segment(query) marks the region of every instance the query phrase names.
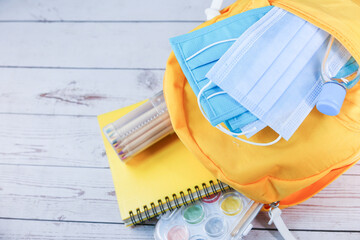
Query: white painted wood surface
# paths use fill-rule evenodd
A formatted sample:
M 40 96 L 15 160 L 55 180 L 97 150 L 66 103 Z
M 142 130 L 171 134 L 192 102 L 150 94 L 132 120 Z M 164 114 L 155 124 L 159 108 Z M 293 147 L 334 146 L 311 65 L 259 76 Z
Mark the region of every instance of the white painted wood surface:
M 136 69 L 122 70 L 85 70 L 51 69 L 0 68 L 1 76 L 1 82 L 7 87 L 1 89 L 0 100 L 0 113 L 11 113 L 71 115 L 89 115 L 93 116 L 126 106 L 142 100 L 154 94 L 162 89 L 163 70 L 140 70 Z
M 13 0 L 9 1 L 0 1 L 0 20 L 5 21 L 87 21 L 157 21 L 202 21 L 205 19 L 204 8 L 209 7 L 211 3 L 211 0 L 194 1 L 190 0 L 175 1 L 161 0 L 150 1 L 146 0 L 127 1 L 121 0 L 105 0 L 100 3 L 96 0 L 86 0 L 86 3 L 78 0 L 64 0 L 58 1 L 50 0 Z M 225 0 L 224 2 L 227 4 L 234 1 Z
M 5 38 L 0 38 L 0 46 L 8 46 L 2 49 L 2 53 L 0 57 L 0 66 L 17 67 L 15 66 L 32 67 L 90 68 L 121 69 L 145 68 L 148 69 L 165 69 L 165 61 L 171 50 L 169 40 L 170 37 L 185 33 L 195 27 L 199 23 L 191 22 L 147 22 L 139 23 L 135 22 L 103 23 L 66 23 L 12 22 L 10 23 L 0 23 L 1 30 L 7 33 Z
M 103 1 L 37 0 L 31 1 L 9 0 L 0 2 L 0 84 L 0 239 L 152 239 L 155 220 L 135 228 L 125 228 L 121 221 L 116 201 L 112 179 L 100 135 L 96 115 L 137 102 L 154 94 L 162 88 L 162 79 L 167 57 L 170 51 L 169 37 L 185 33 L 205 19 L 203 11 L 209 4 L 210 0 L 196 1 L 135 0 L 131 1 L 109 0 Z M 284 210 L 284 219 L 299 239 L 360 239 L 360 165 L 358 164 L 317 195 L 300 205 Z M 266 213 L 261 213 L 257 218 L 248 239 L 282 239 L 272 226 L 268 226 Z
M 132 228 L 124 228 L 119 224 L 86 223 L 82 222 L 61 222 L 41 221 L 31 220 L 27 221 L 27 224 L 19 228 L 19 225 L 23 223 L 23 220 L 11 219 L 0 219 L 0 237 L 6 238 L 8 240 L 26 240 L 30 239 L 45 240 L 51 239 L 56 240 L 64 239 L 71 240 L 104 239 L 112 239 L 116 240 L 123 239 L 139 239 L 143 240 L 148 239 L 153 239 L 152 234 L 153 226 L 144 226 Z M 351 233 L 343 232 L 324 232 L 302 231 L 293 231 L 294 235 L 299 239 L 313 240 L 330 239 L 355 240 L 360 238 L 360 233 L 355 232 Z M 247 239 L 258 239 L 262 240 L 281 239 L 281 238 L 278 232 L 273 230 L 259 229 L 254 229 L 248 235 Z M 6 235 L 3 233 L 6 225 Z

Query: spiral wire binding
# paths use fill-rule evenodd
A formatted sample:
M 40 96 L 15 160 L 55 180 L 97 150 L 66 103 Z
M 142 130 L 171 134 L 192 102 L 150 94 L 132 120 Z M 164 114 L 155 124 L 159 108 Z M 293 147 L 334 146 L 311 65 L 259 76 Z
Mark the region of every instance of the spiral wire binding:
M 219 186 L 222 192 L 225 192 L 226 191 L 221 181 L 217 179 L 218 183 Z
M 180 208 L 181 207 L 178 201 L 177 195 L 175 194 L 173 194 L 173 200 L 175 204 L 176 208 Z
M 131 221 L 133 225 L 137 225 L 136 224 L 135 218 L 132 211 L 129 212 L 129 213 Z
M 195 186 L 196 194 L 197 192 L 198 199 L 201 199 L 201 195 L 200 190 L 198 186 Z
M 195 200 L 193 196 L 192 190 L 189 188 L 187 189 L 188 195 L 192 204 L 195 203 Z
M 169 210 L 172 211 L 173 211 L 173 207 L 171 205 L 170 200 L 168 196 L 166 196 L 165 199 L 167 205 Z
M 166 212 L 163 205 L 162 200 L 158 200 L 159 205 L 161 212 L 161 214 L 164 214 Z
M 217 192 L 216 191 L 216 189 L 213 181 L 212 180 L 209 182 L 213 193 Z
M 146 205 L 144 205 L 143 208 L 144 208 L 144 212 L 146 217 L 146 220 L 151 218 L 149 212 L 149 211 Z
M 207 187 L 205 183 L 202 184 L 203 188 L 203 189 L 205 193 L 206 197 L 209 197 L 210 195 L 207 189 Z
M 154 217 L 155 216 L 159 215 L 157 212 L 155 204 L 153 202 L 149 205 L 151 205 L 151 208 L 153 212 Z
M 185 195 L 183 191 L 181 191 L 180 194 L 184 205 L 187 206 L 188 204 L 186 200 L 186 199 Z
M 138 218 L 139 218 L 140 222 L 143 222 L 143 218 L 142 218 L 140 209 L 138 207 L 136 210 Z
M 216 189 L 215 183 L 211 180 L 209 183 L 211 190 L 211 194 L 208 189 L 208 185 L 205 183 L 202 184 L 202 189 L 198 185 L 194 186 L 195 192 L 193 192 L 190 187 L 187 190 L 189 200 L 187 200 L 184 192 L 180 191 L 180 198 L 175 193 L 172 195 L 173 202 L 173 206 L 168 195 L 165 198 L 166 205 L 169 211 L 173 211 L 175 209 L 179 208 L 183 205 L 186 206 L 190 203 L 194 203 L 197 201 L 194 199 L 200 199 L 204 197 L 208 197 L 213 194 L 221 190 L 221 192 L 225 192 L 229 189 L 233 189 L 229 186 L 225 187 L 221 181 L 217 179 L 217 185 L 220 189 Z M 143 218 L 142 212 L 138 207 L 136 210 L 136 215 L 134 215 L 133 211 L 129 211 L 129 214 L 132 225 L 136 225 L 151 218 L 165 213 L 166 211 L 164 207 L 165 203 L 160 199 L 158 201 L 160 212 L 156 211 L 156 206 L 153 201 L 150 203 L 152 214 L 151 216 L 150 211 L 147 205 L 143 205 L 143 213 L 146 215 Z M 181 197 L 182 202 L 180 205 L 179 201 Z M 203 194 L 202 195 L 201 190 L 203 190 Z M 137 221 L 136 219 L 137 216 Z

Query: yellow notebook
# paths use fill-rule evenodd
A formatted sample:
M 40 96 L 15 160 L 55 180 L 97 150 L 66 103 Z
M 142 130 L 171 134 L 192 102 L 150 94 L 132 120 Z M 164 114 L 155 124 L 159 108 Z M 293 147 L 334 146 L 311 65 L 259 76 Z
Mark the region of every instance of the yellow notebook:
M 220 182 L 210 174 L 192 154 L 188 151 L 175 134 L 171 134 L 149 148 L 137 155 L 126 164 L 120 161 L 117 155 L 103 133 L 102 130 L 106 125 L 113 122 L 143 103 L 142 102 L 121 109 L 98 116 L 98 120 L 100 127 L 113 178 L 117 198 L 121 216 L 126 225 L 133 225 L 160 214 L 164 212 L 194 201 L 207 195 L 229 188 L 226 184 Z

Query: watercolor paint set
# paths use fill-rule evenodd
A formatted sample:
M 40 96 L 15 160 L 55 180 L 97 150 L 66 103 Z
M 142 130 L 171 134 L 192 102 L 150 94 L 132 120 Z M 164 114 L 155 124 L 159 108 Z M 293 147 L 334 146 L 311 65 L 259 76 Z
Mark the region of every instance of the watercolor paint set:
M 262 207 L 262 204 L 256 203 L 235 191 L 231 191 L 226 193 L 217 193 L 209 196 L 203 199 L 177 209 L 171 212 L 168 212 L 161 216 L 155 228 L 154 236 L 156 240 L 200 240 L 223 239 L 242 239 L 253 228 L 251 223 Z

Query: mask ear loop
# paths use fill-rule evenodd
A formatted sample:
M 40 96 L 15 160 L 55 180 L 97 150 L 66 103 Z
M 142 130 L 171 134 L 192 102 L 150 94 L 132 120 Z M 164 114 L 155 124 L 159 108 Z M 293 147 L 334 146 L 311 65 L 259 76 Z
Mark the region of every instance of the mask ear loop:
M 231 39 L 227 39 L 215 42 L 211 44 L 210 44 L 196 52 L 192 55 L 185 59 L 185 61 L 188 61 L 195 57 L 206 50 L 216 45 L 223 43 L 235 41 L 237 40 L 237 38 L 233 38 Z M 210 81 L 201 89 L 200 89 L 197 99 L 198 105 L 201 112 L 206 119 L 206 120 L 210 122 L 208 118 L 202 108 L 200 102 L 201 96 L 205 90 L 209 87 L 212 82 Z M 214 94 L 206 98 L 208 99 L 214 96 L 225 93 L 225 92 L 222 91 Z
M 201 53 L 209 48 L 213 47 L 214 46 L 222 43 L 236 41 L 237 39 L 238 38 L 234 38 L 232 39 L 228 39 L 215 42 L 201 49 L 189 57 L 184 60 L 187 61 L 188 61 L 195 57 Z
M 252 145 L 261 146 L 269 146 L 274 144 L 281 140 L 281 135 L 278 136 L 274 141 L 266 143 L 259 143 L 253 142 L 237 137 L 233 136 L 234 135 L 244 135 L 251 132 L 256 131 L 256 129 L 255 127 L 245 132 L 240 133 L 242 134 L 237 133 L 233 134 L 233 132 L 229 131 L 219 124 L 215 127 L 217 128 L 221 131 L 228 135 L 230 135 L 241 141 Z
M 328 68 L 328 64 L 327 66 L 328 60 L 327 62 L 333 44 L 335 39 L 333 36 L 331 36 L 327 47 L 326 53 L 323 60 L 321 68 L 321 74 L 324 81 L 325 82 L 335 81 L 339 81 L 339 80 L 346 84 L 348 84 L 350 81 L 348 79 L 344 78 L 336 78 L 330 77 L 330 71 Z M 355 79 L 359 77 L 360 75 L 360 68 L 358 68 L 356 75 L 353 79 Z
M 233 137 L 241 141 L 252 145 L 261 146 L 269 146 L 274 144 L 278 142 L 282 138 L 280 134 L 274 141 L 266 143 L 258 143 L 249 141 L 238 137 L 239 136 L 244 135 L 248 133 L 256 131 L 256 129 L 255 127 L 245 132 L 240 133 L 236 133 L 228 130 L 224 128 L 221 124 L 220 124 L 215 127 L 224 133 Z M 211 85 L 212 81 L 208 80 L 210 81 L 200 90 L 198 95 L 197 98 L 197 102 L 200 110 L 203 115 L 206 119 L 208 122 L 209 120 L 204 111 L 200 103 L 201 97 L 204 91 Z M 206 98 L 209 99 L 214 96 L 222 94 L 226 94 L 225 93 L 223 90 L 222 92 L 220 92 L 210 95 L 210 96 Z

